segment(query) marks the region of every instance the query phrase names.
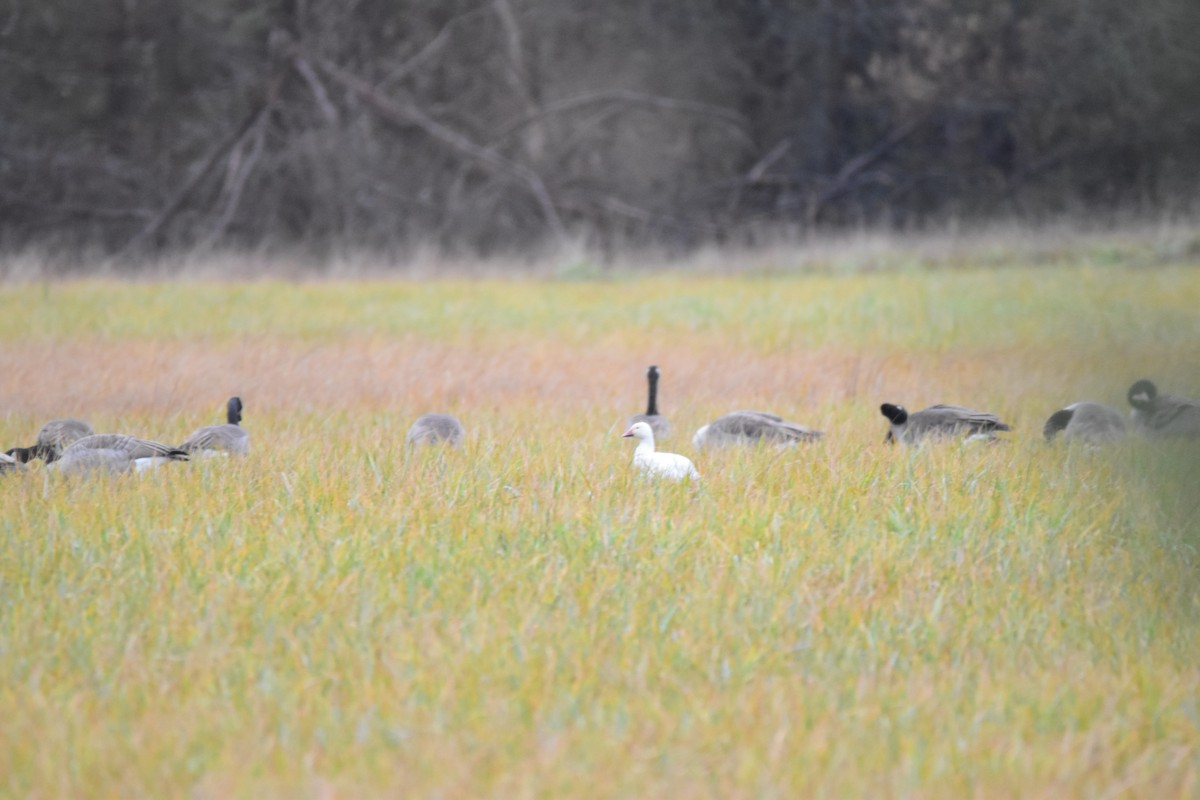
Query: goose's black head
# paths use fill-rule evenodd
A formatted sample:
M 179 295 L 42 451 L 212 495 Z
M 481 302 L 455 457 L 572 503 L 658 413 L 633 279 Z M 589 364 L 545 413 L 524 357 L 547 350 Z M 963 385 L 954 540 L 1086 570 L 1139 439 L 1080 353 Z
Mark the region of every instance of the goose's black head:
M 12 457 L 19 463 L 27 463 L 36 458 L 40 458 L 48 462 L 56 461 L 56 455 L 53 448 L 43 445 L 35 445 L 31 447 L 18 447 L 7 450 L 5 454 Z
M 1059 432 L 1064 431 L 1074 415 L 1075 411 L 1073 408 L 1064 408 L 1051 415 L 1043 427 L 1043 434 L 1046 441 L 1051 442 Z
M 883 403 L 880 408 L 882 415 L 886 417 L 893 425 L 902 425 L 906 423 L 908 418 L 908 413 L 903 406 L 887 403 Z
M 242 401 L 239 397 L 235 396 L 229 399 L 227 406 L 227 423 L 235 425 L 239 424 L 242 418 L 241 414 L 243 407 Z
M 1133 408 L 1141 410 L 1149 409 L 1153 404 L 1157 396 L 1157 391 L 1156 387 L 1150 380 L 1142 379 L 1134 383 L 1130 388 L 1127 394 L 1128 401 Z
M 648 369 L 647 374 L 648 380 L 653 383 L 657 382 L 660 376 L 659 370 L 656 365 L 651 365 Z

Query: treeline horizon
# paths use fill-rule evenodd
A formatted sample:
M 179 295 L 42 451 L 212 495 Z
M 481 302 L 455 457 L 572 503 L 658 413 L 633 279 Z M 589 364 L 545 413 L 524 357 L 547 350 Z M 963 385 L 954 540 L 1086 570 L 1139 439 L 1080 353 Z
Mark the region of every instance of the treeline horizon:
M 601 251 L 639 245 L 680 249 L 868 227 L 907 230 L 955 221 L 1083 219 L 1191 208 L 1200 171 L 1199 5 L 1194 0 L 1005 2 L 776 0 L 583 3 L 578 0 L 280 0 L 276 2 L 155 0 L 49 0 L 0 10 L 0 248 L 75 247 L 131 256 L 192 249 L 429 247 L 469 256 L 524 252 L 571 240 Z

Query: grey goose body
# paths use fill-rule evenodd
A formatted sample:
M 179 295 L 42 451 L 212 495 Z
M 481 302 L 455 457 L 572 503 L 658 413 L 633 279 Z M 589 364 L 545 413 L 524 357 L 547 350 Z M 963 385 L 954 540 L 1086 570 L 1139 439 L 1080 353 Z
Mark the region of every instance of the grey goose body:
M 411 445 L 444 443 L 453 446 L 461 446 L 465 433 L 464 429 L 460 421 L 452 415 L 439 413 L 427 413 L 418 418 L 409 429 L 406 436 L 406 443 Z
M 916 412 L 908 412 L 903 406 L 887 403 L 881 405 L 881 412 L 891 423 L 885 441 L 915 444 L 930 438 L 947 438 L 961 436 L 970 438 L 979 437 L 994 439 L 996 432 L 1012 430 L 1009 425 L 1001 421 L 995 413 L 983 412 L 954 404 L 938 404 Z
M 647 409 L 645 413 L 632 416 L 629 420 L 630 427 L 640 421 L 649 425 L 656 439 L 660 440 L 670 435 L 671 427 L 669 420 L 659 413 L 657 405 L 658 384 L 660 379 L 660 371 L 656 365 L 651 365 L 647 371 L 648 394 Z
M 139 472 L 169 461 L 188 460 L 188 455 L 185 451 L 157 442 L 123 434 L 94 434 L 78 440 L 65 449 L 60 458 L 53 463 L 50 468 L 67 475 L 84 475 L 99 471 L 115 474 L 123 473 L 135 469 Z
M 722 416 L 697 430 L 693 437 L 693 444 L 698 450 L 704 447 L 738 445 L 752 445 L 760 442 L 783 445 L 816 441 L 823 437 L 824 433 L 800 424 L 788 421 L 777 415 L 768 412 L 745 410 L 738 410 Z
M 1136 382 L 1128 389 L 1127 398 L 1132 408 L 1131 414 L 1135 428 L 1142 434 L 1153 437 L 1184 437 L 1189 438 L 1200 437 L 1200 402 L 1186 398 L 1168 394 L 1159 393 L 1155 384 L 1144 379 Z
M 49 421 L 42 426 L 37 436 L 35 444 L 29 447 L 20 447 L 11 449 L 6 453 L 20 463 L 26 463 L 35 458 L 40 458 L 48 462 L 56 460 L 69 445 L 86 436 L 94 434 L 94 430 L 90 424 L 82 420 L 71 418 L 64 418 Z
M 1126 436 L 1128 430 L 1125 418 L 1117 409 L 1100 403 L 1085 401 L 1080 401 L 1067 406 L 1053 413 L 1047 420 L 1043 428 L 1044 439 L 1049 442 L 1061 433 L 1063 440 L 1087 442 L 1095 444 L 1120 440 Z
M 241 399 L 235 396 L 230 398 L 227 403 L 227 424 L 206 426 L 196 429 L 178 448 L 190 454 L 220 454 L 247 455 L 250 447 L 250 438 L 248 432 L 240 426 L 244 406 Z

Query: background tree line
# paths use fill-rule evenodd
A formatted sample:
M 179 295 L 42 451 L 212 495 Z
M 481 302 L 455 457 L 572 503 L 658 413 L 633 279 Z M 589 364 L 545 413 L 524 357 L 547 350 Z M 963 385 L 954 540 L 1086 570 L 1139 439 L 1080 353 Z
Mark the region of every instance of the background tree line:
M 600 246 L 662 242 L 679 246 L 857 224 L 906 225 L 994 216 L 1026 218 L 1176 207 L 1191 201 L 1200 172 L 1200 4 L 1194 0 L 646 0 L 9 0 L 0 10 L 0 246 L 17 247 L 46 241 L 123 253 L 180 247 L 285 245 L 386 247 L 429 242 L 448 250 L 487 254 L 575 236 Z

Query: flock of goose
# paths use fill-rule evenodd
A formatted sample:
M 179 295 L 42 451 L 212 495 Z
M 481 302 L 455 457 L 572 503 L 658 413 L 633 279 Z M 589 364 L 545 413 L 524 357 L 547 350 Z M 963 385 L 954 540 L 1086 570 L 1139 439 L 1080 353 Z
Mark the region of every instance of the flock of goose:
M 51 470 L 72 475 L 141 471 L 166 462 L 215 455 L 246 455 L 250 445 L 248 432 L 241 426 L 243 403 L 239 397 L 231 397 L 226 405 L 226 424 L 201 427 L 177 447 L 116 432 L 96 434 L 89 424 L 79 419 L 55 419 L 43 425 L 33 446 L 12 448 L 0 456 L 0 473 L 17 470 L 33 459 L 45 460 Z M 1094 444 L 1117 441 L 1134 432 L 1146 436 L 1200 438 L 1200 402 L 1159 392 L 1150 380 L 1139 380 L 1128 389 L 1131 425 L 1118 409 L 1091 401 L 1073 403 L 1051 414 L 1042 430 L 1047 442 L 1058 436 Z M 995 440 L 997 433 L 1012 429 L 995 414 L 943 403 L 911 413 L 898 404 L 884 403 L 879 410 L 890 424 L 884 442 L 914 445 L 930 439 L 953 438 Z M 783 446 L 820 440 L 824 433 L 765 411 L 736 410 L 698 428 L 691 441 L 696 449 L 764 443 Z M 645 476 L 675 480 L 698 480 L 700 476 L 693 462 L 683 455 L 656 451 L 656 439 L 668 437 L 672 426 L 656 407 L 660 374 L 657 366 L 649 366 L 647 412 L 633 416 L 624 437 L 638 440 L 633 459 L 634 467 Z M 461 445 L 465 435 L 462 423 L 451 414 L 425 413 L 410 428 L 405 439 L 409 445 L 436 444 Z
M 940 404 L 912 413 L 899 404 L 883 403 L 879 411 L 890 422 L 884 442 L 914 445 L 930 439 L 962 438 L 968 440 L 997 440 L 997 433 L 1012 429 L 995 414 L 952 404 Z M 765 411 L 733 411 L 698 429 L 691 440 L 696 449 L 715 446 L 766 443 L 785 445 L 819 440 L 825 434 Z M 1128 389 L 1127 398 L 1131 406 L 1132 430 L 1146 437 L 1200 438 L 1200 402 L 1159 392 L 1150 380 L 1139 380 Z M 682 455 L 655 451 L 655 440 L 669 434 L 670 424 L 657 410 L 657 395 L 660 372 L 655 365 L 648 369 L 648 405 L 646 413 L 632 417 L 630 427 L 622 436 L 639 440 L 632 463 L 644 475 L 672 480 L 697 480 L 700 476 L 691 460 Z M 1086 401 L 1074 403 L 1054 412 L 1043 426 L 1043 437 L 1050 442 L 1061 433 L 1062 438 L 1096 444 L 1117 441 L 1130 434 L 1131 428 L 1122 412 L 1104 404 Z
M 91 425 L 79 419 L 59 419 L 48 422 L 40 430 L 33 446 L 12 448 L 0 457 L 0 472 L 14 471 L 35 458 L 47 461 L 49 469 L 68 475 L 81 475 L 97 472 L 119 474 L 133 470 L 140 471 L 171 461 L 185 461 L 193 457 L 216 455 L 244 455 L 249 452 L 249 434 L 241 426 L 243 403 L 239 397 L 231 397 L 227 403 L 227 424 L 200 427 L 177 447 L 125 434 L 109 433 L 96 434 Z

